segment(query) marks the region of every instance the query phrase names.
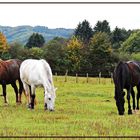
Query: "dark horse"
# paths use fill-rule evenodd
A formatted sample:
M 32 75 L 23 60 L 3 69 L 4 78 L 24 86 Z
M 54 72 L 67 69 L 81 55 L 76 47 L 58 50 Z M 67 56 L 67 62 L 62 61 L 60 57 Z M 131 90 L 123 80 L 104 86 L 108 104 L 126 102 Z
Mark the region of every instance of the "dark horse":
M 140 89 L 140 62 L 133 61 L 123 62 L 121 60 L 117 66 L 114 71 L 113 78 L 115 86 L 115 93 L 116 107 L 117 105 L 119 115 L 123 115 L 125 110 L 124 107 L 125 100 L 124 99 L 125 92 L 122 90 L 125 89 L 127 90 L 128 110 L 128 114 L 132 114 L 132 112 L 130 102 L 130 95 L 132 95 L 133 101 L 133 109 L 135 109 L 135 95 L 133 88 L 135 86 L 136 86 L 138 91 L 137 98 L 137 107 L 136 109 L 139 109 L 139 105 Z
M 4 61 L 0 59 L 0 83 L 2 86 L 3 90 L 4 102 L 7 103 L 6 94 L 6 86 L 7 84 L 11 84 L 14 89 L 16 96 L 16 102 L 21 102 L 21 96 L 23 89 L 23 85 L 20 79 L 20 74 L 19 72 L 20 64 L 23 62 L 17 59 L 12 59 Z M 19 84 L 19 92 L 16 84 L 16 80 L 18 80 Z M 18 91 L 20 95 L 18 99 Z

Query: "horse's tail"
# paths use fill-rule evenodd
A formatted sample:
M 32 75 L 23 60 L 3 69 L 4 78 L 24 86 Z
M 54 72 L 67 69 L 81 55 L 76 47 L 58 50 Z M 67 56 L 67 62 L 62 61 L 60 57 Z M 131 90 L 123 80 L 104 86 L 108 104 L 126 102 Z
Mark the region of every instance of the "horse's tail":
M 51 76 L 52 78 L 52 72 L 51 68 L 49 64 L 46 60 L 42 59 L 41 60 L 43 63 L 47 71 L 47 75 Z
M 46 72 L 48 79 L 49 83 L 53 86 L 51 87 L 54 87 L 53 78 L 52 72 L 51 68 L 49 64 L 46 60 L 42 59 L 41 58 L 42 63 L 43 63 L 46 70 Z
M 21 103 L 21 99 L 22 91 L 24 93 L 25 97 L 27 97 L 24 90 L 22 80 L 21 82 L 20 73 L 19 71 L 19 76 L 18 80 L 19 86 L 19 91 L 20 97 L 19 95 L 19 100 Z M 18 69 L 20 69 L 20 66 L 22 62 L 22 60 L 18 59 L 16 59 L 16 62 L 18 66 Z

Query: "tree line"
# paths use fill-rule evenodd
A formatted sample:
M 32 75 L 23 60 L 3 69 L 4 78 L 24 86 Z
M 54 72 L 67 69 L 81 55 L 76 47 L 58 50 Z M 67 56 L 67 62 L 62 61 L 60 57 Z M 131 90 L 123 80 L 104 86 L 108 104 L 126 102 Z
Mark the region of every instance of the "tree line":
M 140 60 L 140 29 L 134 30 L 127 30 L 123 28 L 116 27 L 112 32 L 109 24 L 108 20 L 98 21 L 92 29 L 90 24 L 87 20 L 83 20 L 85 21 L 80 22 L 75 29 L 73 36 L 67 39 L 60 37 L 56 37 L 48 42 L 46 44 L 44 38 L 41 34 L 34 33 L 29 37 L 28 42 L 24 45 L 17 42 L 10 44 L 6 43 L 6 38 L 3 33 L 0 33 L 0 49 L 1 59 L 6 59 L 17 58 L 22 60 L 30 58 L 41 59 L 46 59 L 51 66 L 53 72 L 57 72 L 59 74 L 63 74 L 67 71 L 69 74 L 78 73 L 82 73 L 97 74 L 100 72 L 105 75 L 109 75 L 109 73 L 113 71 L 115 66 L 118 61 L 123 60 L 129 60 L 131 59 Z

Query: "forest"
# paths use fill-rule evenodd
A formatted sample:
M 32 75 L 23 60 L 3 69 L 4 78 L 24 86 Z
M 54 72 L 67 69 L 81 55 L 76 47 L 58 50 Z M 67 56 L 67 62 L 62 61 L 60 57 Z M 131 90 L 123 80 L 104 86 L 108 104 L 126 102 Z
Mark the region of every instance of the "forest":
M 111 29 L 108 20 L 99 21 L 93 26 L 86 20 L 83 21 L 78 23 L 76 27 L 72 36 L 68 38 L 58 37 L 60 36 L 54 38 L 46 43 L 42 34 L 35 32 L 31 35 L 25 45 L 21 44 L 15 40 L 15 42 L 9 44 L 5 35 L 3 32 L 0 32 L 0 51 L 1 59 L 7 60 L 8 59 L 19 58 L 17 59 L 23 60 L 31 58 L 40 59 L 45 59 L 50 65 L 54 74 L 56 72 L 60 75 L 66 74 L 66 72 L 70 75 L 77 73 L 82 75 L 88 73 L 92 76 L 96 76 L 101 72 L 104 77 L 109 77 L 111 72 L 113 72 L 114 68 L 119 61 L 135 60 L 140 61 L 140 29 L 131 30 L 127 30 L 124 28 L 120 28 L 116 26 L 111 32 Z

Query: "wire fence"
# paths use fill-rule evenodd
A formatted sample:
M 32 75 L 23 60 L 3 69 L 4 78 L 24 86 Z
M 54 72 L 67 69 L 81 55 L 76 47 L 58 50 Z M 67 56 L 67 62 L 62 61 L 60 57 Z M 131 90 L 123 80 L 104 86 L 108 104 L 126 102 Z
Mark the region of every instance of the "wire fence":
M 67 71 L 63 76 L 62 74 L 60 75 L 56 72 L 54 75 L 54 80 L 58 82 L 60 81 L 63 82 L 68 82 L 83 83 L 87 83 L 102 84 L 106 84 L 111 83 L 112 85 L 113 81 L 113 73 L 110 73 L 110 75 L 102 75 L 102 74 L 101 72 L 95 75 L 96 74 L 87 74 L 89 73 L 84 74 L 80 74 L 76 73 L 77 74 L 68 75 Z M 109 78 L 106 78 L 107 77 Z

